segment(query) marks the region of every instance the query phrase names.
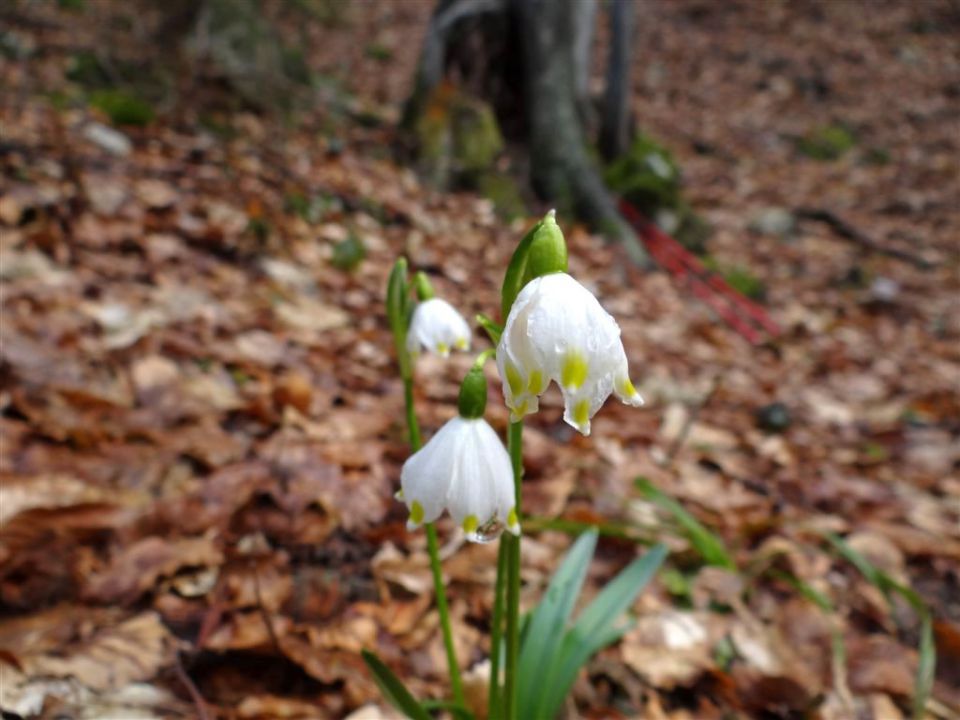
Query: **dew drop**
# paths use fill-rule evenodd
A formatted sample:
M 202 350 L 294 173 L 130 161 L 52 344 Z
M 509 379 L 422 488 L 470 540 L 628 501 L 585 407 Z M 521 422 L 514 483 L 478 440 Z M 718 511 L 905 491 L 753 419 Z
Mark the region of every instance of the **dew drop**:
M 498 539 L 506 527 L 498 518 L 494 517 L 476 529 L 474 536 L 470 538 L 477 543 L 485 544 Z

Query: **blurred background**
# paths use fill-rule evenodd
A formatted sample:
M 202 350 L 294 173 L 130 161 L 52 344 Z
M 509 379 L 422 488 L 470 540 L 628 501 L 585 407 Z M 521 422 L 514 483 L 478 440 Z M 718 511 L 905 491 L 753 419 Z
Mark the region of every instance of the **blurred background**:
M 393 499 L 406 450 L 401 388 L 382 302 L 388 269 L 401 253 L 466 317 L 498 313 L 501 276 L 518 239 L 544 211 L 556 207 L 570 247 L 570 269 L 618 319 L 644 410 L 608 404 L 585 439 L 563 424 L 560 394 L 551 389 L 526 430 L 522 607 L 534 607 L 572 536 L 595 524 L 604 535 L 584 593 L 587 598 L 655 539 L 670 543 L 668 565 L 632 609 L 637 625 L 581 674 L 564 714 L 570 718 L 960 718 L 960 3 L 955 1 L 779 0 L 276 0 L 7 0 L 0 9 L 0 705 L 5 718 L 393 718 L 358 655 L 373 648 L 420 697 L 444 697 L 445 662 L 422 533 L 406 533 L 404 507 Z M 496 546 L 472 545 L 440 522 L 456 640 L 475 710 L 483 714 Z M 453 415 L 458 384 L 473 358 L 419 359 L 416 405 L 427 436 Z M 508 423 L 492 367 L 489 419 L 499 431 Z

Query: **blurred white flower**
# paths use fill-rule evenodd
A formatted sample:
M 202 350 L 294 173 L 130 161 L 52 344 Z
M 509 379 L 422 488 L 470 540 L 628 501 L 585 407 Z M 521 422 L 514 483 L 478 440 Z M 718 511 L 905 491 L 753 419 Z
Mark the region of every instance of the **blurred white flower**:
M 516 421 L 538 409 L 538 400 L 552 380 L 560 386 L 565 402 L 564 420 L 585 435 L 590 433 L 590 420 L 612 392 L 624 403 L 639 407 L 644 402 L 630 380 L 627 360 L 617 323 L 588 290 L 566 273 L 553 273 L 533 279 L 521 290 L 510 311 L 497 350 L 497 361 L 507 406 L 511 409 L 511 420 Z
M 413 314 L 407 337 L 407 351 L 415 357 L 420 351 L 421 347 L 445 357 L 449 355 L 451 348 L 467 351 L 470 347 L 470 326 L 451 304 L 440 298 L 430 298 L 418 304 Z
M 504 527 L 517 536 L 520 530 L 515 504 L 515 494 L 512 468 L 509 456 L 497 434 L 483 418 L 470 419 L 458 416 L 447 422 L 424 447 L 406 461 L 401 472 L 401 491 L 397 496 L 409 507 L 410 515 L 407 525 L 411 530 L 426 522 L 435 521 L 446 508 L 457 524 L 463 528 L 468 540 L 484 542 L 493 539 Z

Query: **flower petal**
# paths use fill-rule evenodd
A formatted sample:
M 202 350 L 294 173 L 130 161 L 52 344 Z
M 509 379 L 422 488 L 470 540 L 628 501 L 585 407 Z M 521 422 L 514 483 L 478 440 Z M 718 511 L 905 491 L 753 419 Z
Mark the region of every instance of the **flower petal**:
M 407 349 L 412 354 L 416 354 L 421 347 L 445 357 L 449 355 L 451 348 L 462 350 L 469 350 L 471 332 L 468 324 L 452 305 L 440 298 L 430 298 L 417 305 L 408 330 Z

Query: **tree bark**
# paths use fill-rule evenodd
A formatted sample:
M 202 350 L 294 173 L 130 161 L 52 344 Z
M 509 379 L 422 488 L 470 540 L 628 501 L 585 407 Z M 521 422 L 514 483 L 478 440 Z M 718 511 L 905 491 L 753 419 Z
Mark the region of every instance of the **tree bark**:
M 506 12 L 519 44 L 513 51 L 521 54 L 523 63 L 523 124 L 530 153 L 531 183 L 540 196 L 565 210 L 572 211 L 610 239 L 622 243 L 631 259 L 644 266 L 650 266 L 649 257 L 633 230 L 620 214 L 588 151 L 586 131 L 590 48 L 594 28 L 595 0 L 440 0 L 434 12 L 424 44 L 414 89 L 405 109 L 402 125 L 407 130 L 413 128 L 434 89 L 443 77 L 450 52 L 450 38 L 455 25 L 471 17 L 484 13 Z M 626 69 L 622 68 L 617 78 L 622 82 L 620 104 L 625 107 L 629 84 Z M 621 39 L 628 44 L 616 56 L 621 64 L 629 61 L 629 31 Z M 488 67 L 487 72 L 495 73 L 502 68 Z
M 589 84 L 593 45 L 595 36 L 597 9 L 597 0 L 578 0 L 575 4 L 575 26 L 577 30 L 573 43 L 574 65 L 576 73 L 575 82 L 576 101 L 581 122 L 586 129 L 594 128 L 595 112 L 591 101 Z
M 571 208 L 607 236 L 622 243 L 633 260 L 644 265 L 649 263 L 647 253 L 629 225 L 622 217 L 586 150 L 586 140 L 576 105 L 574 39 L 579 29 L 575 24 L 577 0 L 513 0 L 521 23 L 529 125 L 532 181 L 535 189 L 542 197 Z
M 629 145 L 629 108 L 631 65 L 631 53 L 634 24 L 634 0 L 611 0 L 611 12 L 610 16 L 611 40 L 599 145 L 602 156 L 609 161 L 623 154 Z

